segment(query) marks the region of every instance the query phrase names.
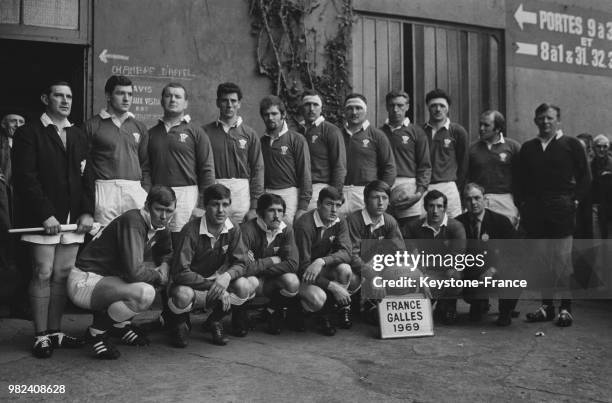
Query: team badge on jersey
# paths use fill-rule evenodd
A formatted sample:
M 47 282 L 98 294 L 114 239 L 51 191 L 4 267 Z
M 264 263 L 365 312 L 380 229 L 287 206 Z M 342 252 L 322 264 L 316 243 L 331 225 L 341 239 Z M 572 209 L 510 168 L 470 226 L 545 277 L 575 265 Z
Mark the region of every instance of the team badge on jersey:
M 369 143 L 370 143 L 370 140 L 368 139 L 363 139 L 362 141 L 364 149 L 365 148 L 367 148 Z
M 447 138 L 443 140 L 444 144 L 444 147 L 447 148 L 449 147 L 451 143 L 451 139 Z
M 85 159 L 80 162 L 80 172 L 81 176 L 83 176 L 86 165 L 86 161 Z
M 330 242 L 333 242 L 335 239 L 336 238 L 335 235 L 333 235 L 329 237 Z
M 288 146 L 281 146 L 280 149 L 281 149 L 281 153 L 282 155 L 286 155 L 288 150 Z
M 227 253 L 228 247 L 230 245 L 225 245 L 220 249 L 222 249 L 222 253 L 224 254 Z
M 508 158 L 508 154 L 506 153 L 500 153 L 499 156 L 501 162 L 506 162 L 507 158 Z
M 281 247 L 273 247 L 273 252 L 276 253 L 277 253 L 280 248 Z
M 483 233 L 481 236 L 481 240 L 485 242 L 487 242 L 490 238 L 488 234 L 487 233 Z
M 141 137 L 140 133 L 136 132 L 134 132 L 133 135 L 137 144 L 138 143 L 140 142 L 140 137 Z
M 408 144 L 410 137 L 408 136 L 404 136 L 406 135 L 402 136 L 402 144 Z
M 188 136 L 186 133 L 180 133 L 179 136 L 179 141 L 183 143 L 185 143 Z
M 243 139 L 239 139 L 238 141 L 239 147 L 240 149 L 244 149 L 246 148 L 247 140 Z
M 318 138 L 318 137 L 319 136 L 316 135 L 312 136 L 311 142 L 314 143 L 315 143 Z

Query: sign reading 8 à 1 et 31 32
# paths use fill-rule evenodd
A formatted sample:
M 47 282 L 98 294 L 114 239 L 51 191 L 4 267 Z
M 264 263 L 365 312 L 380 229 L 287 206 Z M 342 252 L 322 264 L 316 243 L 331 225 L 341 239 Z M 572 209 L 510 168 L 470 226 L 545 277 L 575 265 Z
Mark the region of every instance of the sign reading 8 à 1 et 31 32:
M 510 59 L 511 65 L 540 69 L 554 70 L 596 75 L 612 75 L 612 15 L 595 10 L 540 1 L 527 1 L 513 0 L 507 2 L 507 24 L 508 42 L 513 47 L 506 52 Z

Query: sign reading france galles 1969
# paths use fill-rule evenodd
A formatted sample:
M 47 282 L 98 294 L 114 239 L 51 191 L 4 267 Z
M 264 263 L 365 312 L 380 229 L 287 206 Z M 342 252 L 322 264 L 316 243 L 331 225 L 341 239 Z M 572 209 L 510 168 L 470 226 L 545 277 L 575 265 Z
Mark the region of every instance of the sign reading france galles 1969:
M 507 43 L 509 47 L 506 52 L 510 65 L 540 69 L 563 71 L 595 75 L 612 75 L 612 15 L 576 6 L 566 6 L 540 1 L 527 1 L 511 0 L 507 3 Z
M 419 337 L 424 336 L 433 336 L 433 320 L 430 300 L 419 294 L 411 294 L 401 297 L 385 297 L 378 305 L 381 338 Z

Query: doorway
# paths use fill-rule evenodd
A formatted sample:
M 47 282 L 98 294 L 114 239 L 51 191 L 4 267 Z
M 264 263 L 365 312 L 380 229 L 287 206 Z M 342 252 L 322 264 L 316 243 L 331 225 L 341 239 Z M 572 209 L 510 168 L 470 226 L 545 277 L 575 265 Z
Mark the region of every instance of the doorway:
M 69 82 L 72 88 L 73 96 L 73 104 L 70 118 L 71 123 L 80 124 L 85 116 L 85 89 L 86 47 L 78 45 L 17 40 L 0 39 L 0 48 L 4 57 L 0 67 L 0 87 L 4 95 L 0 100 L 0 118 L 9 113 L 16 113 L 25 117 L 27 122 L 39 118 L 43 111 L 43 106 L 40 100 L 40 95 L 50 81 L 57 79 Z

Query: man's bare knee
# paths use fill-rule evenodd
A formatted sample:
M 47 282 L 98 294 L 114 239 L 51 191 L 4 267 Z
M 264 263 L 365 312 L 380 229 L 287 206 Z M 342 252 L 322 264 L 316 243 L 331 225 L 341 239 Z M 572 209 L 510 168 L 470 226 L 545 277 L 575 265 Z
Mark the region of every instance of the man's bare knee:
M 135 283 L 133 285 L 135 289 L 133 301 L 140 312 L 148 309 L 154 301 L 155 297 L 155 289 L 150 285 L 146 283 Z
M 49 286 L 53 271 L 51 264 L 44 263 L 39 261 L 34 267 L 32 281 L 40 285 L 44 285 Z
M 231 287 L 233 293 L 238 297 L 242 299 L 248 298 L 251 293 L 251 282 L 247 278 L 241 277 L 232 282 Z
M 337 265 L 334 271 L 334 275 L 337 281 L 341 284 L 347 284 L 351 281 L 352 271 L 350 265 L 344 263 Z
M 175 306 L 182 309 L 187 307 L 194 299 L 194 291 L 190 287 L 182 286 L 179 286 L 171 288 L 170 295 Z
M 300 295 L 304 309 L 311 312 L 316 312 L 322 309 L 326 301 L 327 297 L 326 293 L 320 288 L 315 286 L 310 286 L 300 291 Z
M 300 284 L 298 277 L 293 273 L 284 273 L 280 278 L 281 288 L 291 293 L 295 293 L 298 292 Z

